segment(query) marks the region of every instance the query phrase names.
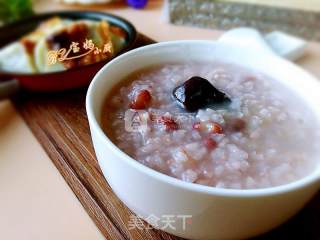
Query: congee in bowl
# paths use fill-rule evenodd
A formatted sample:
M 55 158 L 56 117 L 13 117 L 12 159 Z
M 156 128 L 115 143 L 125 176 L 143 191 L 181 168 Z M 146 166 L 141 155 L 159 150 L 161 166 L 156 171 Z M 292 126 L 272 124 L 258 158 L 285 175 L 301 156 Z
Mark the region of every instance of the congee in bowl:
M 213 62 L 189 62 L 158 65 L 134 72 L 128 76 L 109 93 L 103 109 L 102 120 L 104 131 L 117 146 L 137 161 L 157 171 L 184 181 L 220 188 L 239 189 L 251 189 L 272 187 L 289 183 L 302 178 L 312 172 L 316 165 L 316 157 L 319 153 L 317 146 L 320 137 L 318 122 L 315 115 L 298 95 L 278 81 L 264 74 L 229 63 Z

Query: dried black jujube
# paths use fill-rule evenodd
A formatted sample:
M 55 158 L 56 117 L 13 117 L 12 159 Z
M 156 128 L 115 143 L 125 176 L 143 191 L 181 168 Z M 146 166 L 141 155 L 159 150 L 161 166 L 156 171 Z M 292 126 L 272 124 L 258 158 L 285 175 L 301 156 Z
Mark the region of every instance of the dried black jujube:
M 193 112 L 210 105 L 219 104 L 227 102 L 231 102 L 230 98 L 224 93 L 220 91 L 216 88 L 207 80 L 198 76 L 194 76 L 173 90 L 173 96 L 179 104 L 181 106 L 189 112 Z

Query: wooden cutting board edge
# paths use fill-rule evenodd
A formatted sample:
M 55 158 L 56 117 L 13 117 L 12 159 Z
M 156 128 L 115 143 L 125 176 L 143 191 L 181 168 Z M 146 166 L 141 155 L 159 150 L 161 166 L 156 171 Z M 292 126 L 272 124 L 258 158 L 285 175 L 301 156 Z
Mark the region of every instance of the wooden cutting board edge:
M 15 106 L 33 133 L 45 150 L 63 177 L 106 239 L 113 239 L 120 240 L 124 239 L 143 240 L 157 239 L 170 240 L 180 239 L 164 232 L 154 229 L 136 229 L 130 230 L 127 225 L 129 218 L 133 213 L 119 200 L 105 180 L 97 162 L 93 149 L 84 105 L 85 99 L 86 89 L 67 92 L 69 93 L 59 93 L 51 95 L 24 94 L 13 100 Z M 263 236 L 258 239 L 283 239 L 289 237 L 306 237 L 311 240 L 319 239 L 320 234 L 318 232 L 320 221 L 320 192 L 309 205 L 300 213 L 282 227 Z M 136 47 L 151 43 L 149 38 L 143 36 L 142 39 L 148 40 L 146 43 L 141 42 Z M 148 226 L 145 222 L 143 226 Z

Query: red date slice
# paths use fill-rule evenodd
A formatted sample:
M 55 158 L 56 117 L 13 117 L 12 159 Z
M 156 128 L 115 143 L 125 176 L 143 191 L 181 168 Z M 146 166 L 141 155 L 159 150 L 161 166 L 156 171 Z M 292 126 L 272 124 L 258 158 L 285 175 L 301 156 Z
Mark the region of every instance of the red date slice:
M 212 150 L 216 148 L 218 144 L 217 143 L 216 141 L 209 137 L 205 138 L 203 142 L 204 142 L 204 144 L 208 150 Z
M 207 122 L 197 122 L 193 124 L 192 128 L 195 130 L 201 131 L 214 134 L 223 134 L 223 127 L 219 124 L 215 122 L 209 121 Z
M 131 102 L 130 107 L 132 109 L 146 109 L 149 105 L 151 103 L 152 97 L 149 91 L 147 90 L 142 90 L 138 92 L 138 93 L 135 97 L 134 101 Z
M 178 129 L 179 127 L 178 123 L 173 119 L 169 117 L 165 116 L 162 116 L 160 120 L 160 124 L 161 122 L 165 127 L 167 131 L 173 131 Z

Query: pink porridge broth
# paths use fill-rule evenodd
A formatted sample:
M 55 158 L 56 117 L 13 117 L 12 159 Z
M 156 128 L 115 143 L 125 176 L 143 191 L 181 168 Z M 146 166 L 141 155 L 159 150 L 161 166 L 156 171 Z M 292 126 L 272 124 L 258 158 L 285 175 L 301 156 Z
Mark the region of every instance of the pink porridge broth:
M 155 170 L 184 181 L 221 188 L 244 189 L 264 188 L 285 184 L 300 179 L 308 174 L 315 168 L 317 151 L 316 144 L 319 140 L 317 121 L 311 111 L 293 92 L 283 85 L 265 75 L 251 71 L 235 65 L 216 62 L 204 63 L 191 62 L 180 64 L 172 64 L 157 66 L 134 73 L 113 89 L 107 98 L 103 116 L 103 127 L 106 133 L 119 148 L 141 163 Z M 216 88 L 225 94 L 231 101 L 226 104 L 211 106 L 206 106 L 191 112 L 183 108 L 173 96 L 173 90 L 194 76 L 198 76 L 207 80 Z M 147 127 L 136 131 L 128 131 L 125 127 L 125 114 L 127 110 L 134 111 L 139 110 L 139 119 L 147 120 Z

